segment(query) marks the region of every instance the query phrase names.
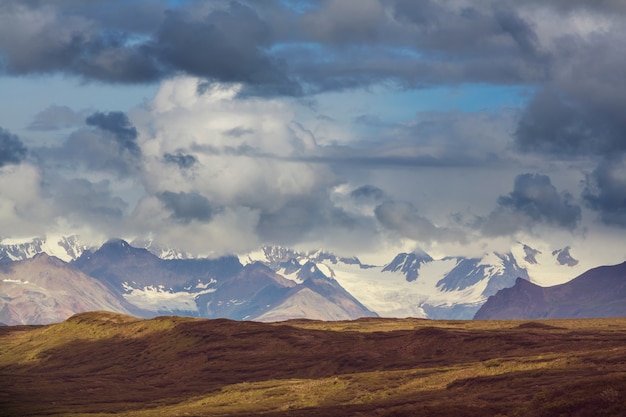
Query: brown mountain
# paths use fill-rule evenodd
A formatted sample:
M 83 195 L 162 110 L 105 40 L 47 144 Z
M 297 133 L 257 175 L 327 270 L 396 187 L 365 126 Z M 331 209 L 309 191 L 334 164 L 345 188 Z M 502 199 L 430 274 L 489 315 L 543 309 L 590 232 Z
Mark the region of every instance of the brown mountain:
M 277 324 L 175 317 L 162 317 L 146 320 L 104 312 L 79 313 L 62 323 L 45 326 L 0 326 L 0 416 L 115 416 L 119 417 L 204 416 L 266 416 L 270 417 L 379 416 L 479 417 L 500 415 L 531 417 L 553 416 L 604 417 L 622 416 L 626 405 L 626 319 L 551 320 L 539 322 L 467 321 L 440 321 L 372 318 L 340 322 L 291 321 Z
M 215 280 L 219 281 L 234 275 L 243 268 L 236 256 L 227 256 L 215 259 L 161 259 L 144 248 L 137 248 L 120 239 L 111 239 L 95 251 L 86 251 L 71 264 L 85 273 L 98 279 L 117 292 L 124 293 L 123 285 L 129 285 L 137 287 L 154 286 L 163 286 L 168 289 L 181 290 L 185 288 L 193 287 L 199 283 L 207 284 Z
M 477 312 L 474 319 L 524 319 L 547 318 L 586 318 L 609 317 L 626 317 L 626 262 L 618 265 L 594 268 L 566 283 L 551 287 L 541 287 L 522 279 L 518 279 L 513 287 L 501 290 L 489 299 Z
M 298 283 L 283 277 L 262 263 L 258 262 L 242 266 L 237 257 L 229 256 L 216 259 L 195 259 L 165 260 L 157 257 L 145 249 L 133 247 L 123 240 L 115 239 L 108 242 L 95 252 L 87 251 L 72 264 L 99 280 L 115 293 L 152 314 L 141 314 L 145 317 L 175 314 L 211 318 L 228 318 L 238 320 L 251 320 L 274 321 L 295 318 L 305 318 L 331 320 L 344 320 L 375 315 L 339 285 L 336 280 L 326 277 L 312 264 L 306 268 L 308 274 L 297 277 L 303 282 Z
M 0 321 L 9 325 L 20 324 L 44 324 L 62 321 L 74 314 L 81 312 L 97 310 L 105 310 L 129 314 L 129 306 L 100 282 L 57 258 L 42 253 L 23 261 L 1 264 L 0 269 Z

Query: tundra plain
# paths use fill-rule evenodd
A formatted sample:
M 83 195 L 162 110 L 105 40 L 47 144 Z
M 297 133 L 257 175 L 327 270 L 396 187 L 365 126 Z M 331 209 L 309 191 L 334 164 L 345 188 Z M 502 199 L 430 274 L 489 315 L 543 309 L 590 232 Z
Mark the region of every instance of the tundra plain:
M 516 321 L 435 321 L 420 319 L 392 319 L 372 318 L 335 322 L 296 320 L 277 323 L 240 322 L 222 319 L 214 320 L 167 316 L 147 320 L 106 312 L 80 313 L 60 323 L 43 326 L 5 326 L 0 328 L 0 416 L 59 416 L 82 417 L 137 416 L 141 417 L 174 416 L 402 416 L 417 415 L 440 416 L 621 416 L 626 408 L 626 318 Z

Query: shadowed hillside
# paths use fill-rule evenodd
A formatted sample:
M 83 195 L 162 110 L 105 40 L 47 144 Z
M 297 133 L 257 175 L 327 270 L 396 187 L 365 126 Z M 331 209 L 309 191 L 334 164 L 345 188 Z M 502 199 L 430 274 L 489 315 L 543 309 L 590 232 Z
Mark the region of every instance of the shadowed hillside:
M 341 322 L 293 321 L 275 324 L 169 317 L 146 320 L 110 313 L 96 312 L 76 315 L 62 323 L 46 326 L 12 326 L 0 328 L 0 415 L 13 416 L 175 416 L 252 415 L 285 416 L 389 415 L 468 416 L 502 415 L 513 416 L 574 415 L 583 416 L 619 416 L 626 407 L 626 319 L 587 320 L 519 321 L 439 321 L 372 318 Z
M 503 289 L 493 296 L 479 309 L 474 318 L 479 319 L 532 319 L 555 318 L 583 318 L 622 317 L 626 316 L 626 262 L 618 265 L 597 267 L 586 272 L 570 281 L 563 284 L 550 287 L 542 287 L 522 279 L 518 278 L 513 287 Z

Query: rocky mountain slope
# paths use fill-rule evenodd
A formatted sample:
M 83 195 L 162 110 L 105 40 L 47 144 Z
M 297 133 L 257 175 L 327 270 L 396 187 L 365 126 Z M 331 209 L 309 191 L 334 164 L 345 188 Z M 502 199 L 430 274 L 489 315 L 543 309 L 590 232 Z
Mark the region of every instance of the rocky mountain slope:
M 105 310 L 127 314 L 140 313 L 96 279 L 88 276 L 75 268 L 57 258 L 41 253 L 28 260 L 0 264 L 0 322 L 10 325 L 23 324 L 44 324 L 62 321 L 74 314 L 80 312 L 99 310 Z
M 542 287 L 519 278 L 512 288 L 503 289 L 491 297 L 487 301 L 476 313 L 475 319 L 515 319 L 619 317 L 626 317 L 626 262 L 618 265 L 598 267 L 590 270 L 568 282 L 560 285 L 549 287 Z
M 330 320 L 349 319 L 375 315 L 342 288 L 335 280 L 313 272 L 298 283 L 284 278 L 261 263 L 253 263 L 243 266 L 236 257 L 230 256 L 214 259 L 161 259 L 145 249 L 133 247 L 123 240 L 111 240 L 95 252 L 87 251 L 72 264 L 86 273 L 98 279 L 131 304 L 155 314 L 175 314 L 213 318 L 223 317 L 240 320 L 282 320 L 290 318 L 317 318 Z M 286 306 L 307 302 L 308 308 L 293 309 Z

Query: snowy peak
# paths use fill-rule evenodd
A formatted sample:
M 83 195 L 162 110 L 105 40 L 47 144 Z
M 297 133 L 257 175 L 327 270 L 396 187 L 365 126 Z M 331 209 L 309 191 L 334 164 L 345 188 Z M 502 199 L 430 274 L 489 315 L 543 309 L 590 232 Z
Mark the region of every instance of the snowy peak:
M 43 252 L 43 248 L 44 240 L 40 238 L 36 238 L 31 241 L 20 243 L 14 243 L 2 244 L 0 247 L 0 262 L 7 262 L 23 260 L 31 258 L 37 254 Z
M 140 248 L 144 248 L 156 256 L 160 258 L 165 260 L 182 259 L 192 259 L 196 257 L 186 252 L 173 248 L 167 246 L 157 242 L 152 239 L 145 239 L 135 239 L 130 242 L 131 246 Z
M 418 253 L 399 253 L 390 263 L 383 267 L 382 272 L 401 272 L 406 276 L 406 280 L 410 282 L 417 280 L 419 274 L 419 270 L 422 264 L 433 261 L 433 257 L 424 252 Z
M 310 279 L 316 278 L 321 279 L 326 279 L 330 278 L 323 274 L 314 262 L 308 261 L 300 268 L 296 275 L 300 282 L 304 282 Z
M 495 252 L 486 255 L 482 258 L 458 258 L 458 264 L 443 278 L 437 282 L 437 286 L 443 291 L 460 291 L 483 282 L 487 284 L 481 294 L 487 297 L 494 294 L 500 289 L 513 286 L 517 278 L 529 279 L 527 271 L 523 268 L 519 266 L 515 258 L 511 253 L 501 254 Z
M 350 257 L 345 257 L 339 256 L 331 252 L 320 250 L 306 252 L 298 251 L 292 249 L 279 246 L 263 246 L 260 252 L 250 253 L 239 257 L 243 263 L 262 262 L 276 272 L 296 282 L 301 283 L 312 274 L 321 274 L 325 277 L 330 278 L 335 278 L 335 268 L 344 265 L 354 265 L 361 269 L 375 268 L 375 266 L 362 263 L 356 256 Z M 311 271 L 311 267 L 315 267 L 318 271 Z
M 38 237 L 28 240 L 19 242 L 13 241 L 3 241 L 0 244 L 0 263 L 30 259 L 36 255 L 44 252 L 51 256 L 55 256 L 63 261 L 68 262 L 78 258 L 86 250 L 90 249 L 90 246 L 83 244 L 77 236 L 70 236 L 66 237 L 54 238 L 50 237 L 46 238 Z

